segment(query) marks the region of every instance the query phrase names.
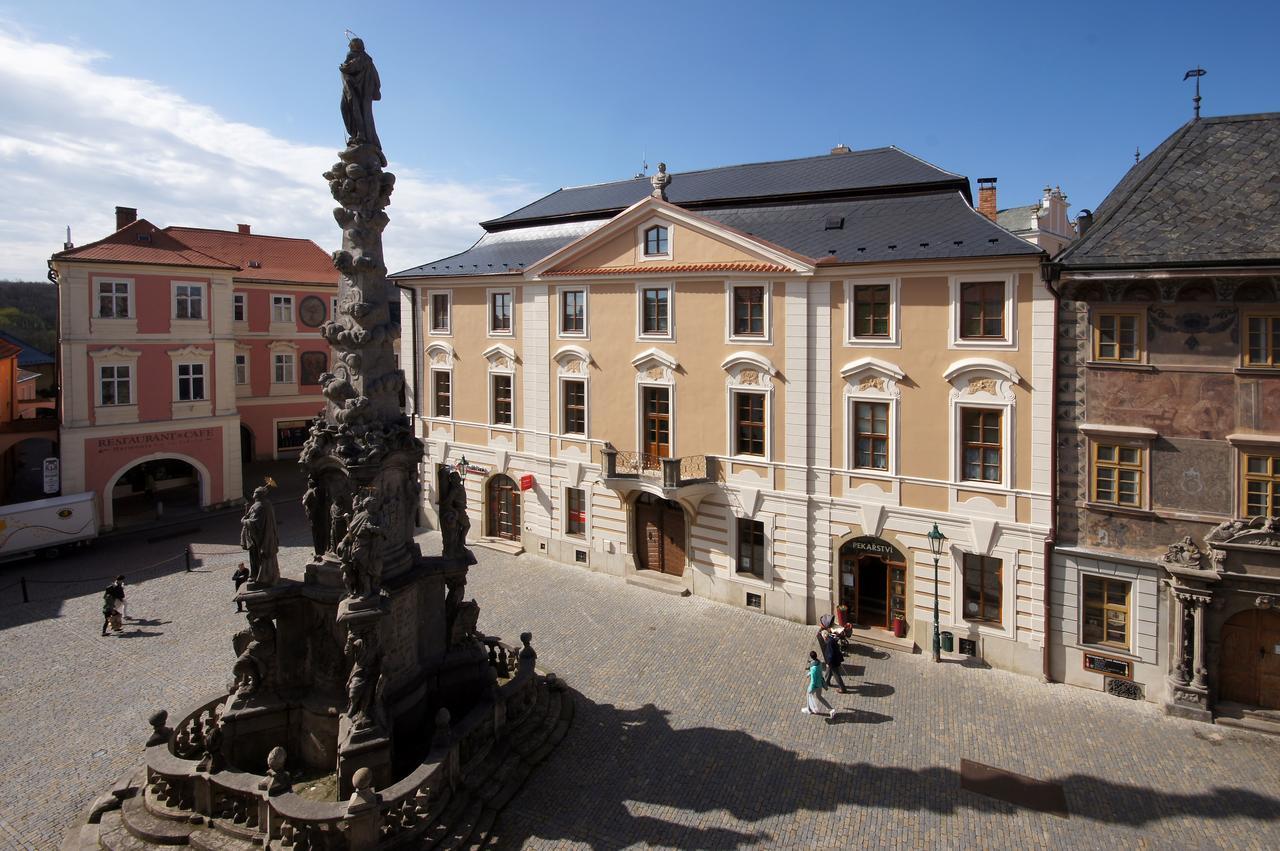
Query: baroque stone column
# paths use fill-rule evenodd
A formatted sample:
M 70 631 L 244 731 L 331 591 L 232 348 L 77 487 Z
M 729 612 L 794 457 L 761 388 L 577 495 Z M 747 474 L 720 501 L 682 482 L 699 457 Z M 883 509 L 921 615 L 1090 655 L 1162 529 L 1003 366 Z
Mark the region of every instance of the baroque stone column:
M 1170 714 L 1203 721 L 1212 721 L 1205 659 L 1204 608 L 1212 600 L 1212 591 L 1173 585 L 1171 589 L 1175 600 L 1176 617 L 1171 627 L 1174 652 L 1168 679 L 1169 698 L 1164 709 Z

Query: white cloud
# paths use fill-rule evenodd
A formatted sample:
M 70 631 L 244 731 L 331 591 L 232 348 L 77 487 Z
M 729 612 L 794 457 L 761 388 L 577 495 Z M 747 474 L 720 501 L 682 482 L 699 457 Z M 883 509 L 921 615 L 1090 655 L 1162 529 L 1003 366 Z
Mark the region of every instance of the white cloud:
M 0 164 L 5 197 L 0 207 L 0 278 L 43 279 L 49 255 L 61 248 L 65 225 L 71 225 L 77 245 L 97 240 L 114 230 L 114 206 L 132 206 L 153 223 L 231 229 L 238 221 L 251 223 L 255 232 L 311 238 L 329 251 L 341 238 L 330 214 L 334 205 L 321 174 L 336 160 L 336 150 L 285 140 L 262 128 L 229 119 L 153 81 L 103 74 L 93 67 L 104 56 L 62 45 L 34 41 L 0 28 Z M 535 194 L 529 187 L 511 183 L 476 185 L 436 179 L 404 167 L 388 166 L 398 176 L 384 248 L 391 272 L 462 250 L 481 234 L 476 223 L 522 205 Z

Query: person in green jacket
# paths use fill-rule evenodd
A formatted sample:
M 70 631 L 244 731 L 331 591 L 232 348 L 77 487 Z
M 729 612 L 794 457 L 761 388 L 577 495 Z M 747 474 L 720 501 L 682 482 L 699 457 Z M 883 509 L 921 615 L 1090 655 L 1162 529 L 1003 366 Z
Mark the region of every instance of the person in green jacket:
M 822 664 L 815 651 L 809 651 L 807 705 L 801 712 L 815 715 L 826 714 L 830 718 L 834 718 L 837 710 L 821 695 L 825 687 Z M 827 708 L 824 713 L 819 706 Z

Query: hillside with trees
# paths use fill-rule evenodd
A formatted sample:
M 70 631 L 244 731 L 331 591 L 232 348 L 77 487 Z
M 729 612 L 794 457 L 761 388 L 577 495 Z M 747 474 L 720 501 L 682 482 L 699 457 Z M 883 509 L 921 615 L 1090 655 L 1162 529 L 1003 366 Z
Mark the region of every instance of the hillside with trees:
M 13 281 L 0 281 L 0 329 L 5 331 L 25 341 L 37 349 L 52 354 L 57 346 L 56 295 L 55 285 L 47 282 Z

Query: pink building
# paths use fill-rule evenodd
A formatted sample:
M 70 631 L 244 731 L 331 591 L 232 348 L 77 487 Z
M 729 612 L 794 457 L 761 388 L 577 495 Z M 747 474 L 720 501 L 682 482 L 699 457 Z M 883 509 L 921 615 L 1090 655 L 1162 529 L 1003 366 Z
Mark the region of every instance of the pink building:
M 157 507 L 210 506 L 242 500 L 241 462 L 254 458 L 286 458 L 298 453 L 309 420 L 324 405 L 318 382 L 331 363 L 331 351 L 318 329 L 332 314 L 339 279 L 326 253 L 310 240 L 255 235 L 243 224 L 236 232 L 179 227 L 158 228 L 128 208 L 117 208 L 117 231 L 102 240 L 56 253 L 50 262 L 60 290 L 62 492 L 94 491 L 99 494 L 102 522 L 106 528 L 154 516 Z

